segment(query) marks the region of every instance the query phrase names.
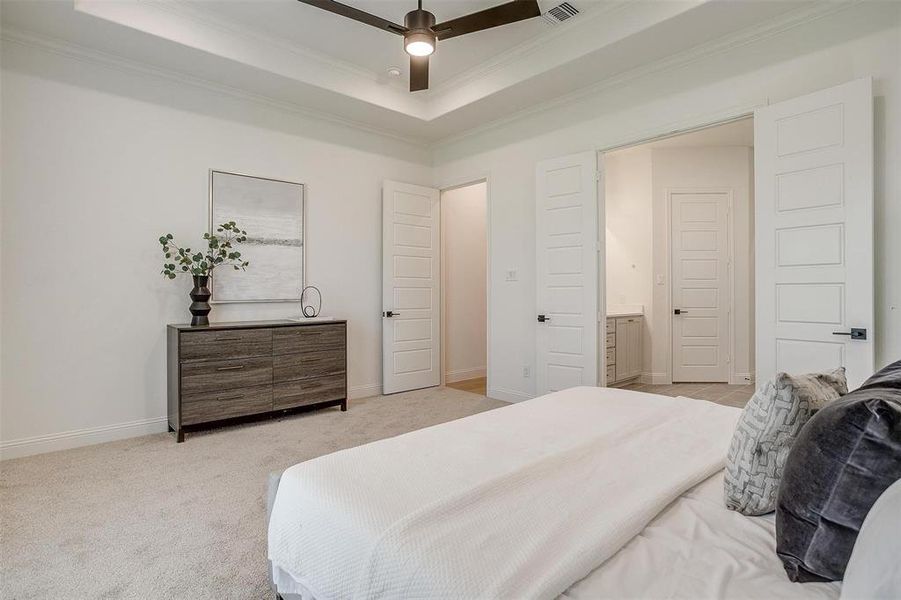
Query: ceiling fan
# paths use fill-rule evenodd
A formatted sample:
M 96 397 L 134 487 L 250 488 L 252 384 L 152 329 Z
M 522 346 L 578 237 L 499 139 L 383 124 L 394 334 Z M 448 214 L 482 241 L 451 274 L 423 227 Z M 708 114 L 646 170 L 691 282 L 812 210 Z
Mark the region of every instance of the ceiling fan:
M 437 24 L 434 14 L 422 9 L 422 0 L 418 0 L 418 9 L 406 14 L 403 26 L 366 12 L 333 0 L 298 0 L 301 2 L 378 28 L 403 37 L 405 50 L 410 56 L 410 92 L 428 89 L 429 81 L 429 57 L 435 50 L 437 40 L 443 40 L 540 16 L 541 12 L 537 0 L 516 0 L 461 17 Z

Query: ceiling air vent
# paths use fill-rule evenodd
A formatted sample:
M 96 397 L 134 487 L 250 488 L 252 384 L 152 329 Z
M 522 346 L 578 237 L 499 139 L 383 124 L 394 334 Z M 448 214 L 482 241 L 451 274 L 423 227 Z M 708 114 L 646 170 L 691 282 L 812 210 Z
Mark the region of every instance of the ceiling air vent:
M 543 16 L 545 20 L 552 24 L 559 24 L 579 14 L 579 10 L 568 2 L 564 2 L 549 9 Z

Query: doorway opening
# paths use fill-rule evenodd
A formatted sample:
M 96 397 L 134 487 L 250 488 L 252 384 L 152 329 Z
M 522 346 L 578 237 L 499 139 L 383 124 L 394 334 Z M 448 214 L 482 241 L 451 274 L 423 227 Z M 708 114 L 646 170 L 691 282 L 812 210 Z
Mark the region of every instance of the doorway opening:
M 487 274 L 488 256 L 487 208 L 488 192 L 486 179 L 442 190 L 440 196 L 441 218 L 441 266 L 442 342 L 441 363 L 442 381 L 449 387 L 487 396 L 488 316 L 488 278 Z
M 754 354 L 754 205 L 753 118 L 748 118 L 601 153 L 604 207 L 600 212 L 605 229 L 605 292 L 606 314 L 600 319 L 601 377 L 604 385 L 684 395 L 743 406 L 753 392 Z

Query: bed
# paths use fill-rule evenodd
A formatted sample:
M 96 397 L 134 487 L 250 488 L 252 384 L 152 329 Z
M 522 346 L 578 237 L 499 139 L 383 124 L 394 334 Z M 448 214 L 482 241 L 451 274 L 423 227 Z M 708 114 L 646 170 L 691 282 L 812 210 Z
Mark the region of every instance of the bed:
M 749 518 L 727 510 L 722 503 L 722 465 L 740 410 L 703 401 L 607 388 L 579 387 L 314 459 L 290 468 L 272 480 L 268 554 L 274 589 L 286 600 L 302 599 L 427 597 L 432 598 L 839 598 L 839 584 L 793 584 L 786 578 L 775 552 L 773 516 Z

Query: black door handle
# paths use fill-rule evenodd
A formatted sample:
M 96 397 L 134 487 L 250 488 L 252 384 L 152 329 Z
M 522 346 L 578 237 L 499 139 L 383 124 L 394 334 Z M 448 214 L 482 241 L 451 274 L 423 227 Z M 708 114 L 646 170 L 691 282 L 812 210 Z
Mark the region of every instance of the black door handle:
M 864 328 L 851 328 L 850 332 L 833 332 L 833 335 L 845 335 L 849 336 L 853 340 L 867 340 L 867 330 Z
M 674 314 L 677 315 L 683 314 L 687 314 L 687 311 L 685 311 L 681 309 L 674 309 Z
M 539 314 L 537 318 L 538 322 L 542 323 L 547 322 L 551 320 L 551 318 L 546 316 L 547 315 Z
M 395 316 L 399 316 L 401 314 L 390 310 L 384 313 L 383 312 L 383 316 L 390 318 Z

